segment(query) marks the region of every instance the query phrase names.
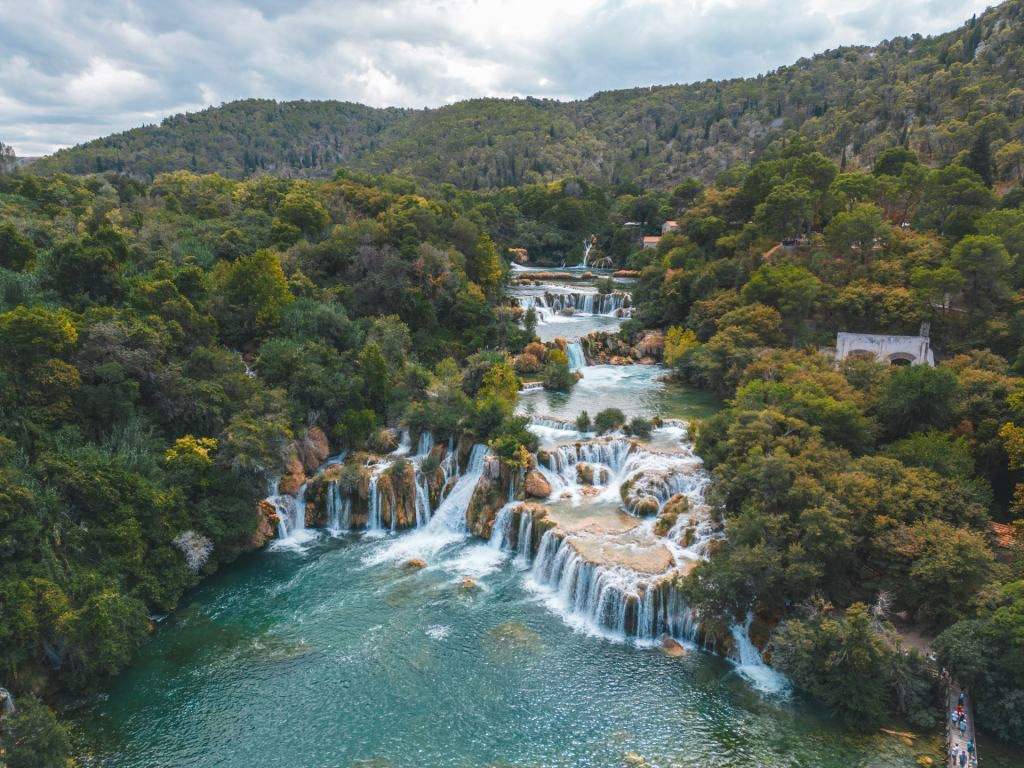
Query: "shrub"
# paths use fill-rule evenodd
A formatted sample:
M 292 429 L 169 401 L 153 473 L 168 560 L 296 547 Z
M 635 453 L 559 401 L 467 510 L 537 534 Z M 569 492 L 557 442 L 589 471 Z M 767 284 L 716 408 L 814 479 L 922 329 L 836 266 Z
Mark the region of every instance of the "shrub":
M 577 417 L 575 421 L 576 429 L 581 432 L 587 432 L 591 430 L 592 424 L 590 417 L 587 411 L 583 409 Z
M 620 409 L 614 408 L 609 408 L 603 410 L 596 415 L 593 422 L 595 430 L 601 434 L 615 430 L 621 427 L 626 422 L 626 418 L 624 414 Z

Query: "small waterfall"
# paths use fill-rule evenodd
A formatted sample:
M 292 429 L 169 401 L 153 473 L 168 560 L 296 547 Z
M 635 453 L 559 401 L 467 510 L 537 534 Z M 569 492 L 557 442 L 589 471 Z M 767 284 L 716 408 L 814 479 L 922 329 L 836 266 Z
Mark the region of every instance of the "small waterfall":
M 483 473 L 484 461 L 488 453 L 487 445 L 477 444 L 472 449 L 467 470 L 461 476 L 430 519 L 426 527 L 429 531 L 441 531 L 445 530 L 462 533 L 467 529 L 466 512 L 473 493 Z
M 583 246 L 583 257 L 581 266 L 586 267 L 588 266 L 588 259 L 596 238 L 592 237 L 584 239 Z
M 581 343 L 577 340 L 567 344 L 566 349 L 570 370 L 575 371 L 579 371 L 586 366 L 586 360 Z
M 351 514 L 352 500 L 349 496 L 342 497 L 339 486 L 335 480 L 328 484 L 327 495 L 327 529 L 331 535 L 336 536 L 351 528 Z
M 497 513 L 493 524 L 492 531 L 489 543 L 492 548 L 498 550 L 505 550 L 511 546 L 511 538 L 512 534 L 515 510 L 520 503 L 512 501 L 507 503 L 501 507 Z
M 434 444 L 434 439 L 432 433 L 428 431 L 424 431 L 419 435 L 417 451 L 417 457 L 423 459 L 432 451 Z
M 533 516 L 525 508 L 520 511 L 519 526 L 517 536 L 517 552 L 516 563 L 521 566 L 526 566 L 530 563 L 533 524 Z
M 520 390 L 520 394 L 531 392 L 539 391 L 543 391 L 543 382 L 529 382 L 524 384 Z
M 398 446 L 390 455 L 397 457 L 408 455 L 411 451 L 411 439 L 408 429 L 402 429 L 400 433 L 400 441 Z
M 295 497 L 285 494 L 280 494 L 277 480 L 274 480 L 271 485 L 269 495 L 266 500 L 273 506 L 278 518 L 278 539 L 291 539 L 305 531 L 305 497 L 307 485 L 303 484 L 299 489 Z
M 375 470 L 371 475 L 369 482 L 369 492 L 368 515 L 367 523 L 366 527 L 368 531 L 382 531 L 381 512 L 381 502 L 378 487 L 379 473 Z
M 765 664 L 759 651 L 750 639 L 749 632 L 753 619 L 752 613 L 748 612 L 743 624 L 734 624 L 729 628 L 734 642 L 734 660 L 737 664 L 737 671 L 756 688 L 764 693 L 782 693 L 788 689 L 788 681 L 786 677 Z
M 426 525 L 430 518 L 431 514 L 429 495 L 425 477 L 417 471 L 415 487 L 416 493 L 416 526 L 419 527 Z
M 6 688 L 0 687 L 0 716 L 10 716 L 16 712 L 14 697 Z

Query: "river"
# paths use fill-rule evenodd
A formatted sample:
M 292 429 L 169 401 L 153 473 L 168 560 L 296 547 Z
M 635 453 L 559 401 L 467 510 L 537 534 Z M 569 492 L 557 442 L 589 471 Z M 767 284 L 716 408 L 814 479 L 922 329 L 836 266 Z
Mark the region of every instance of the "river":
M 726 659 L 694 646 L 684 607 L 648 609 L 645 598 L 661 569 L 675 569 L 700 556 L 704 542 L 722 534 L 700 515 L 706 476 L 689 443 L 684 421 L 711 413 L 713 400 L 664 381 L 657 366 L 585 366 L 580 384 L 568 395 L 532 391 L 521 396 L 520 409 L 530 415 L 544 447 L 537 457 L 553 490 L 546 504 L 564 539 L 547 533 L 532 553 L 522 546 L 526 516 L 514 523 L 515 502 L 499 511 L 491 541 L 476 540 L 463 531 L 466 505 L 484 471 L 486 450 L 477 449 L 443 502 L 414 531 L 390 532 L 382 525 L 367 533 L 307 531 L 237 562 L 203 583 L 164 621 L 130 668 L 77 714 L 93 754 L 88 764 L 114 768 L 363 768 L 616 766 L 805 767 L 916 766 L 916 756 L 942 748 L 932 736 L 910 744 L 888 734 L 853 735 L 834 726 L 763 664 L 738 627 L 735 659 Z M 638 472 L 667 472 L 671 477 L 657 504 L 686 495 L 696 534 L 687 538 L 654 536 L 654 521 L 623 513 L 620 491 Z M 614 405 L 629 414 L 675 418 L 643 444 L 615 438 L 587 439 L 564 424 L 584 408 L 593 413 Z M 657 639 L 667 633 L 680 640 L 667 654 Z M 585 463 L 599 480 L 583 482 L 576 467 Z M 426 568 L 405 566 L 408 557 L 424 557 Z M 419 462 L 411 448 L 399 452 Z

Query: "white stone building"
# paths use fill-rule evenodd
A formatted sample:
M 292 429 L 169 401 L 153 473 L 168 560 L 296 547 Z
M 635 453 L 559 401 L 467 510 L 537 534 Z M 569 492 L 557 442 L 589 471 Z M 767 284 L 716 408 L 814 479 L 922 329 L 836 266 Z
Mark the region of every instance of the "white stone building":
M 928 323 L 922 325 L 920 336 L 910 336 L 838 332 L 835 359 L 840 361 L 850 357 L 874 358 L 880 362 L 896 365 L 916 365 L 925 364 L 934 367 L 935 363 L 930 343 Z

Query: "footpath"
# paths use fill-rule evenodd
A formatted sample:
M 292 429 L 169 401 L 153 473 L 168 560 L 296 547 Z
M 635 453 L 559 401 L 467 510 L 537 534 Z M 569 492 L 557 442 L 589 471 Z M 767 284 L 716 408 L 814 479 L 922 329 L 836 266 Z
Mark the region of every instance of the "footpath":
M 948 687 L 946 713 L 947 745 L 947 767 L 952 768 L 960 768 L 964 766 L 971 768 L 978 765 L 977 750 L 977 744 L 975 736 L 975 729 L 970 698 L 956 683 L 951 681 Z M 961 693 L 963 693 L 962 709 L 965 727 L 962 731 L 956 717 L 957 709 L 961 702 Z

